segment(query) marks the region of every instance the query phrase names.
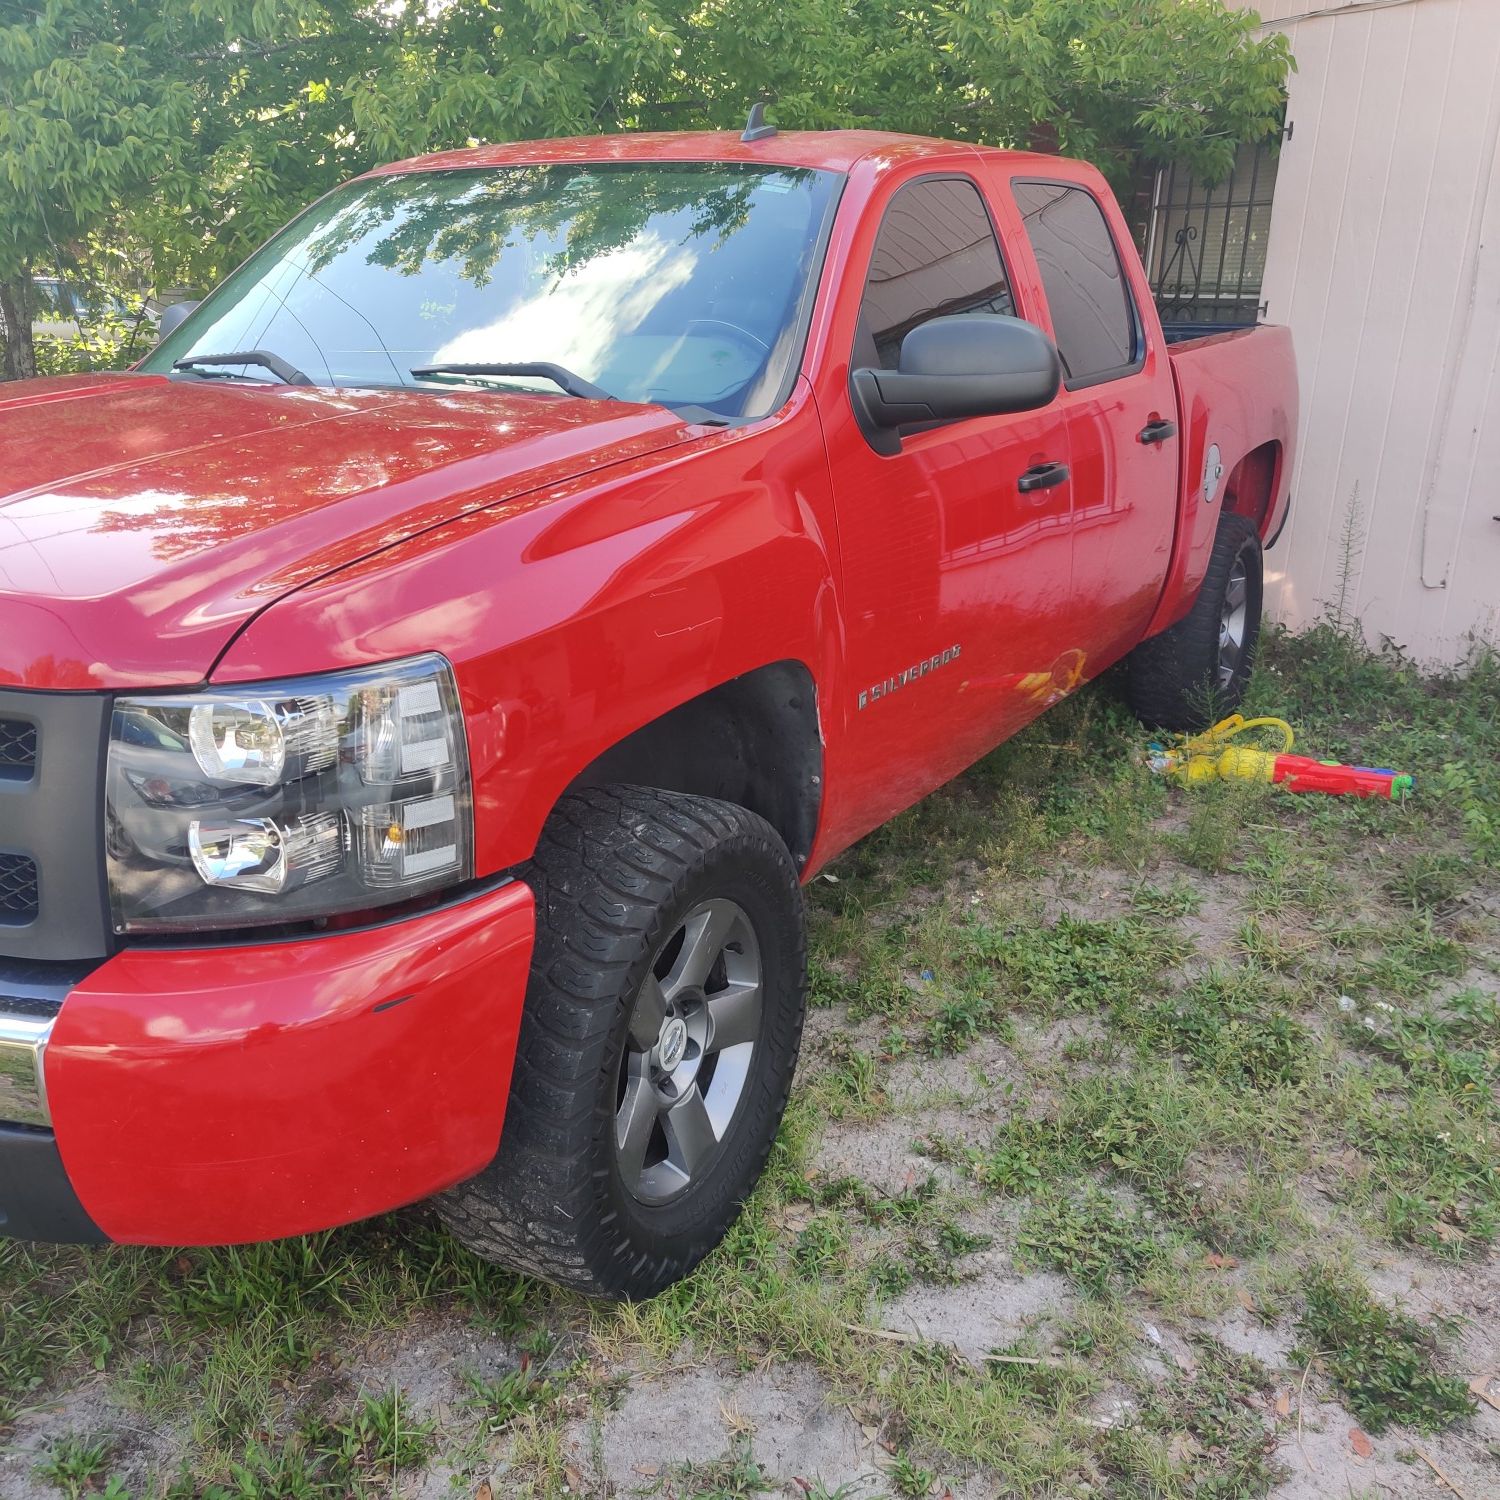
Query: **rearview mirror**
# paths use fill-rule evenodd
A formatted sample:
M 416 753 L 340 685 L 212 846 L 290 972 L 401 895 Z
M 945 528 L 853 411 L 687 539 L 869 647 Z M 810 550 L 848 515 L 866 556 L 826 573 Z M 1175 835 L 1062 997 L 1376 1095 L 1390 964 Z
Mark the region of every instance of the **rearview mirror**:
M 186 301 L 172 304 L 163 310 L 158 325 L 159 338 L 164 339 L 169 335 L 201 304 L 197 301 Z
M 900 449 L 899 429 L 907 425 L 1033 410 L 1051 403 L 1060 387 L 1061 367 L 1056 345 L 1039 327 L 1019 319 L 995 314 L 964 314 L 931 319 L 905 335 L 896 370 L 858 369 L 851 373 L 851 396 L 861 426 L 876 450 L 889 454 Z

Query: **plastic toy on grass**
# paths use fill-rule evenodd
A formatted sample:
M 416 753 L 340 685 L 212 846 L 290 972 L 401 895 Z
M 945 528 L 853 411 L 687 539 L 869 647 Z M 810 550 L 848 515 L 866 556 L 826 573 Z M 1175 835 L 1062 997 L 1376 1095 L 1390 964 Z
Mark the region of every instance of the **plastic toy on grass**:
M 1248 719 L 1235 713 L 1201 734 L 1182 738 L 1169 745 L 1151 744 L 1145 762 L 1152 770 L 1188 785 L 1217 780 L 1258 781 L 1278 785 L 1294 793 L 1320 793 L 1403 800 L 1415 787 L 1412 776 L 1387 769 L 1367 768 L 1290 754 L 1295 733 L 1285 720 L 1268 717 Z M 1279 752 L 1233 743 L 1241 736 L 1260 729 L 1278 732 L 1283 742 Z

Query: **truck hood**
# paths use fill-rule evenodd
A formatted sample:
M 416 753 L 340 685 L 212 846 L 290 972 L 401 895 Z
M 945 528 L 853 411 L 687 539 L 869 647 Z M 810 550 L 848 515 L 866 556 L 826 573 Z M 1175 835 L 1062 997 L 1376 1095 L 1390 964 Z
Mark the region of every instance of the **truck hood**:
M 192 684 L 203 680 L 234 634 L 250 617 L 291 590 L 456 516 L 687 441 L 704 431 L 661 407 L 525 394 L 333 390 L 126 374 L 35 380 L 0 389 L 0 685 L 73 689 Z

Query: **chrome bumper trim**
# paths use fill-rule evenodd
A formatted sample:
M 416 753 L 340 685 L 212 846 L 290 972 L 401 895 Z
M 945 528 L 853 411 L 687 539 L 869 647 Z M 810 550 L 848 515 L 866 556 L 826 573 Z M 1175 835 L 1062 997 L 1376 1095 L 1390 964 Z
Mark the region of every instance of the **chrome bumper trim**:
M 51 1126 L 51 1118 L 46 1095 L 43 1060 L 46 1046 L 61 1006 L 59 1001 L 0 995 L 0 1122 L 33 1126 Z

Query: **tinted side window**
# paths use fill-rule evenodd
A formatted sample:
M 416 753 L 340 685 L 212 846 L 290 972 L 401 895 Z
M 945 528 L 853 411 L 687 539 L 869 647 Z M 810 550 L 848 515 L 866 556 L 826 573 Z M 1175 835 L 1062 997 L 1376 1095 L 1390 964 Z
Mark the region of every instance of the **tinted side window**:
M 1052 183 L 1016 182 L 1014 191 L 1041 274 L 1052 315 L 1057 343 L 1070 384 L 1124 370 L 1134 364 L 1137 355 L 1136 318 L 1113 240 L 1099 205 L 1091 194 L 1081 188 Z
M 904 335 L 931 318 L 950 314 L 984 312 L 1012 315 L 1014 310 L 1010 287 L 990 220 L 976 185 L 964 178 L 920 180 L 899 189 L 888 206 L 876 242 L 862 305 L 854 357 L 855 366 L 895 368 Z

